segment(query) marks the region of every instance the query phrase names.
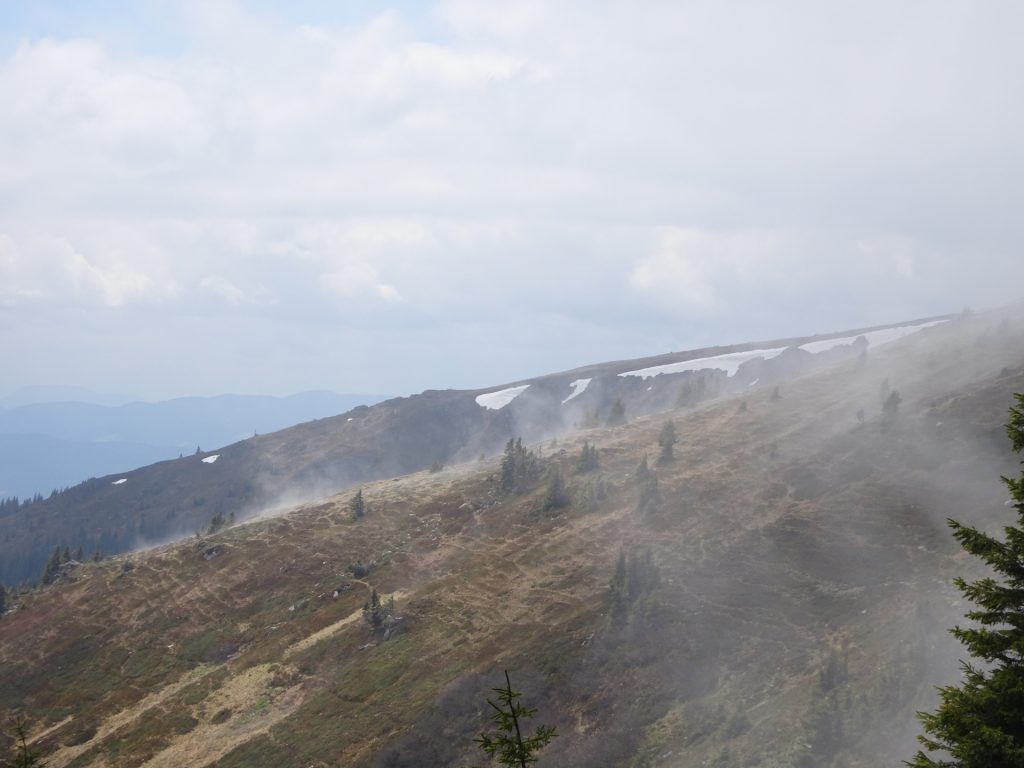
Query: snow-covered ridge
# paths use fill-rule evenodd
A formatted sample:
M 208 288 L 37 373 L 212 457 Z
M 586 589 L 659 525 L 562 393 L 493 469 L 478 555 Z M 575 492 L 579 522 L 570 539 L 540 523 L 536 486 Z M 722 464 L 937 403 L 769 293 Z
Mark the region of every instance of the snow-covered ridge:
M 211 464 L 215 463 L 219 457 L 219 454 L 215 454 L 201 459 L 202 463 Z
M 592 379 L 590 378 L 585 378 L 576 380 L 570 383 L 571 392 L 566 398 L 562 400 L 562 404 L 566 403 L 582 394 L 588 387 Z
M 947 322 L 947 320 L 938 320 L 914 325 L 883 329 L 853 336 L 806 343 L 798 348 L 802 350 L 815 354 L 831 350 L 840 346 L 846 346 L 854 344 L 858 339 L 863 337 L 869 346 L 878 346 L 897 340 L 921 330 Z
M 476 403 L 482 407 L 491 410 L 500 410 L 511 402 L 529 387 L 528 384 L 479 395 L 475 399 Z
M 126 483 L 127 482 L 127 478 L 122 478 L 112 482 L 112 485 L 121 485 Z
M 768 349 L 759 349 L 730 353 L 656 366 L 617 374 L 621 377 L 634 376 L 645 379 L 663 374 L 669 374 L 712 369 L 723 370 L 729 376 L 735 375 L 741 365 L 751 360 L 760 358 L 766 360 L 773 358 L 785 351 L 786 347 Z
M 662 374 L 668 374 L 704 370 L 722 370 L 729 376 L 733 376 L 742 364 L 755 359 L 769 360 L 785 351 L 786 347 L 767 349 L 759 349 L 730 353 L 652 367 L 620 373 L 619 377 L 635 376 L 645 379 Z M 860 338 L 864 338 L 869 346 L 879 346 L 903 338 L 920 330 L 946 322 L 946 320 L 938 320 L 919 324 L 883 329 L 847 337 L 811 342 L 801 345 L 797 348 L 812 354 L 817 354 L 842 346 L 852 345 Z

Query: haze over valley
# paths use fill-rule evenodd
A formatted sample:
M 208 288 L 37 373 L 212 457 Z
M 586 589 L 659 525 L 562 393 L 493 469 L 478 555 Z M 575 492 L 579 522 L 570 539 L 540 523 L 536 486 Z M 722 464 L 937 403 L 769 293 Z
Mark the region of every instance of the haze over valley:
M 996 2 L 577 2 L 238 0 L 0 2 L 0 766 L 62 768 L 938 768 L 1024 768 L 1024 259 L 1021 5 Z

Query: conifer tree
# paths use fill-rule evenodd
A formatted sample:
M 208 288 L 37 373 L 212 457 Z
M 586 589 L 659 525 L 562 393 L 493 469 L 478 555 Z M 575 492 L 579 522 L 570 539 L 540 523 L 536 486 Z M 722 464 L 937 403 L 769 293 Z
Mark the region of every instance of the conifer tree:
M 597 447 L 590 444 L 589 441 L 585 441 L 580 454 L 577 460 L 576 471 L 579 474 L 584 474 L 593 470 L 598 469 L 600 465 Z
M 6 608 L 6 590 L 3 584 L 0 582 L 0 616 L 4 615 Z
M 553 468 L 550 473 L 547 487 L 546 487 L 542 504 L 542 511 L 547 512 L 563 508 L 569 504 L 569 495 L 561 472 L 558 468 Z
M 533 716 L 537 710 L 525 707 L 517 701 L 523 694 L 512 689 L 508 671 L 505 671 L 506 687 L 491 689 L 497 694 L 498 704 L 488 699 L 487 703 L 495 711 L 490 717 L 497 730 L 493 735 L 484 733 L 474 740 L 489 757 L 496 758 L 499 765 L 514 768 L 525 768 L 538 762 L 536 754 L 557 735 L 554 727 L 539 725 L 533 736 L 524 736 L 522 732 L 522 721 Z
M 621 399 L 617 397 L 612 404 L 608 417 L 605 424 L 610 427 L 620 425 L 626 423 L 625 407 Z
M 37 752 L 28 746 L 27 733 L 24 720 L 20 718 L 15 722 L 15 734 L 16 754 L 14 760 L 5 760 L 1 768 L 45 768 L 45 762 L 41 760 Z
M 652 473 L 649 467 L 646 454 L 644 454 L 634 473 L 634 480 L 639 484 L 646 482 L 650 477 Z
M 1017 512 L 1017 524 L 1005 527 L 1003 538 L 981 532 L 977 528 L 949 520 L 955 538 L 967 552 L 983 560 L 997 575 L 971 582 L 959 577 L 954 581 L 965 597 L 978 607 L 965 614 L 974 626 L 952 628 L 951 633 L 964 645 L 975 662 L 962 662 L 963 678 L 959 684 L 939 688 L 941 702 L 936 712 L 918 714 L 927 735 L 918 737 L 928 752 L 940 752 L 935 757 L 920 751 L 907 765 L 918 768 L 1018 768 L 1024 764 L 1024 597 L 1024 471 L 1017 479 L 1003 477 Z M 1015 452 L 1024 452 L 1024 394 L 1016 394 L 1006 429 Z
M 523 447 L 521 438 L 510 439 L 506 445 L 501 464 L 501 472 L 499 482 L 499 490 L 504 493 L 518 493 L 527 489 L 539 478 L 542 467 L 541 462 L 536 453 Z
M 660 449 L 658 460 L 659 464 L 665 464 L 671 462 L 674 458 L 674 453 L 673 448 L 677 441 L 676 430 L 673 422 L 670 418 L 663 426 L 659 435 L 658 442 Z
M 54 549 L 50 557 L 47 562 L 42 575 L 41 580 L 44 585 L 51 584 L 56 578 L 59 572 L 61 563 L 61 550 L 58 544 Z
M 883 404 L 883 416 L 888 419 L 894 418 L 898 415 L 900 403 L 903 401 L 897 390 L 892 390 L 886 399 Z
M 366 506 L 361 487 L 355 495 L 350 499 L 349 506 L 350 513 L 353 519 L 360 519 L 364 517 L 366 513 Z

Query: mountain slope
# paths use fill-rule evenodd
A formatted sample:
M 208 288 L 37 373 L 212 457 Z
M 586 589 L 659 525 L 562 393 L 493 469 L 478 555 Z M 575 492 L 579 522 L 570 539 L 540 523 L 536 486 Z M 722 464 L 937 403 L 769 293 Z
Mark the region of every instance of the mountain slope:
M 0 498 L 15 496 L 27 498 L 79 483 L 85 479 L 177 457 L 183 453 L 192 454 L 198 446 L 221 445 L 247 437 L 256 432 L 267 432 L 377 402 L 385 398 L 369 395 L 342 395 L 330 392 L 307 392 L 285 397 L 226 395 L 204 398 L 182 398 L 154 403 L 134 402 L 111 407 L 93 403 L 66 401 L 28 404 L 0 411 L 0 441 L 5 447 L 5 460 L 0 465 Z M 40 457 L 37 447 L 45 442 L 50 455 Z
M 70 570 L 56 586 L 23 594 L 0 623 L 0 708 L 27 713 L 36 742 L 54 765 L 385 766 L 462 765 L 479 760 L 471 738 L 485 726 L 483 699 L 506 667 L 541 721 L 558 725 L 560 735 L 544 754 L 544 766 L 744 766 L 892 764 L 910 753 L 914 711 L 928 705 L 934 685 L 955 675 L 955 650 L 943 630 L 963 609 L 948 579 L 975 566 L 959 555 L 942 522 L 949 514 L 987 526 L 1007 516 L 999 475 L 1017 469 L 999 429 L 1012 392 L 1024 390 L 1024 338 L 1019 317 L 1002 333 L 991 316 L 965 319 L 793 379 L 773 398 L 772 387 L 749 387 L 739 396 L 635 419 L 623 427 L 591 429 L 544 447 L 548 472 L 560 466 L 573 500 L 563 509 L 543 511 L 544 480 L 518 496 L 495 493 L 498 464 L 491 460 L 366 485 L 367 518 L 351 520 L 345 494 L 206 537 Z M 659 573 L 616 614 L 608 597 L 618 555 L 649 551 Z M 655 467 L 659 502 L 642 512 L 636 470 L 644 454 L 654 460 L 660 428 L 671 415 L 680 436 L 674 461 Z M 360 608 L 372 587 L 395 595 L 401 630 L 387 641 L 361 623 Z M 601 470 L 580 476 L 572 469 L 584 439 L 599 447 Z M 897 417 L 882 418 L 885 381 L 904 398 Z M 375 565 L 358 579 L 346 568 L 356 561 Z
M 882 342 L 912 331 L 928 335 L 939 330 L 931 319 L 898 326 L 667 354 L 644 359 L 600 364 L 484 390 L 466 391 L 428 391 L 263 435 L 208 452 L 91 480 L 45 501 L 0 517 L 0 581 L 10 584 L 37 578 L 54 546 L 115 553 L 205 530 L 215 517 L 244 519 L 283 504 L 315 498 L 365 482 L 421 470 L 435 463 L 461 462 L 496 453 L 514 435 L 537 441 L 582 426 L 606 423 L 617 400 L 631 417 L 682 405 L 691 405 L 756 386 L 785 382 L 789 377 L 840 359 L 857 357 Z M 216 464 L 202 463 L 216 453 Z

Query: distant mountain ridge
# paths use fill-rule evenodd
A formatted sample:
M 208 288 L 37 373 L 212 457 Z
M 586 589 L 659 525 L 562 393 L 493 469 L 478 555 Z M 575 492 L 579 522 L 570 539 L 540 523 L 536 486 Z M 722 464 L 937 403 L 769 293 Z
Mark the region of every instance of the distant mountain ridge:
M 199 447 L 229 444 L 258 433 L 275 431 L 295 424 L 341 413 L 354 407 L 379 402 L 385 396 L 312 391 L 284 397 L 237 395 L 180 398 L 153 403 L 136 401 L 114 405 L 72 401 L 34 402 L 0 410 L 0 498 L 13 496 L 26 497 L 73 485 L 86 479 L 178 457 L 181 453 L 192 453 Z M 69 387 L 24 391 L 6 399 L 7 403 L 46 395 L 58 397 L 89 392 Z
M 0 580 L 10 584 L 36 577 L 54 545 L 111 554 L 205 530 L 214 518 L 242 520 L 274 507 L 319 498 L 365 482 L 412 473 L 435 465 L 462 462 L 497 453 L 512 436 L 534 441 L 555 437 L 568 431 L 607 423 L 617 401 L 629 418 L 697 404 L 750 389 L 773 385 L 820 365 L 864 354 L 870 347 L 865 336 L 889 329 L 932 331 L 927 326 L 952 319 L 949 315 L 848 331 L 663 354 L 642 359 L 613 361 L 478 390 L 435 390 L 351 409 L 341 414 L 242 440 L 211 451 L 216 444 L 208 442 L 197 456 L 194 448 L 181 458 L 95 479 L 0 519 Z M 695 361 L 702 361 L 695 370 L 675 370 Z M 202 462 L 217 454 L 216 463 Z

